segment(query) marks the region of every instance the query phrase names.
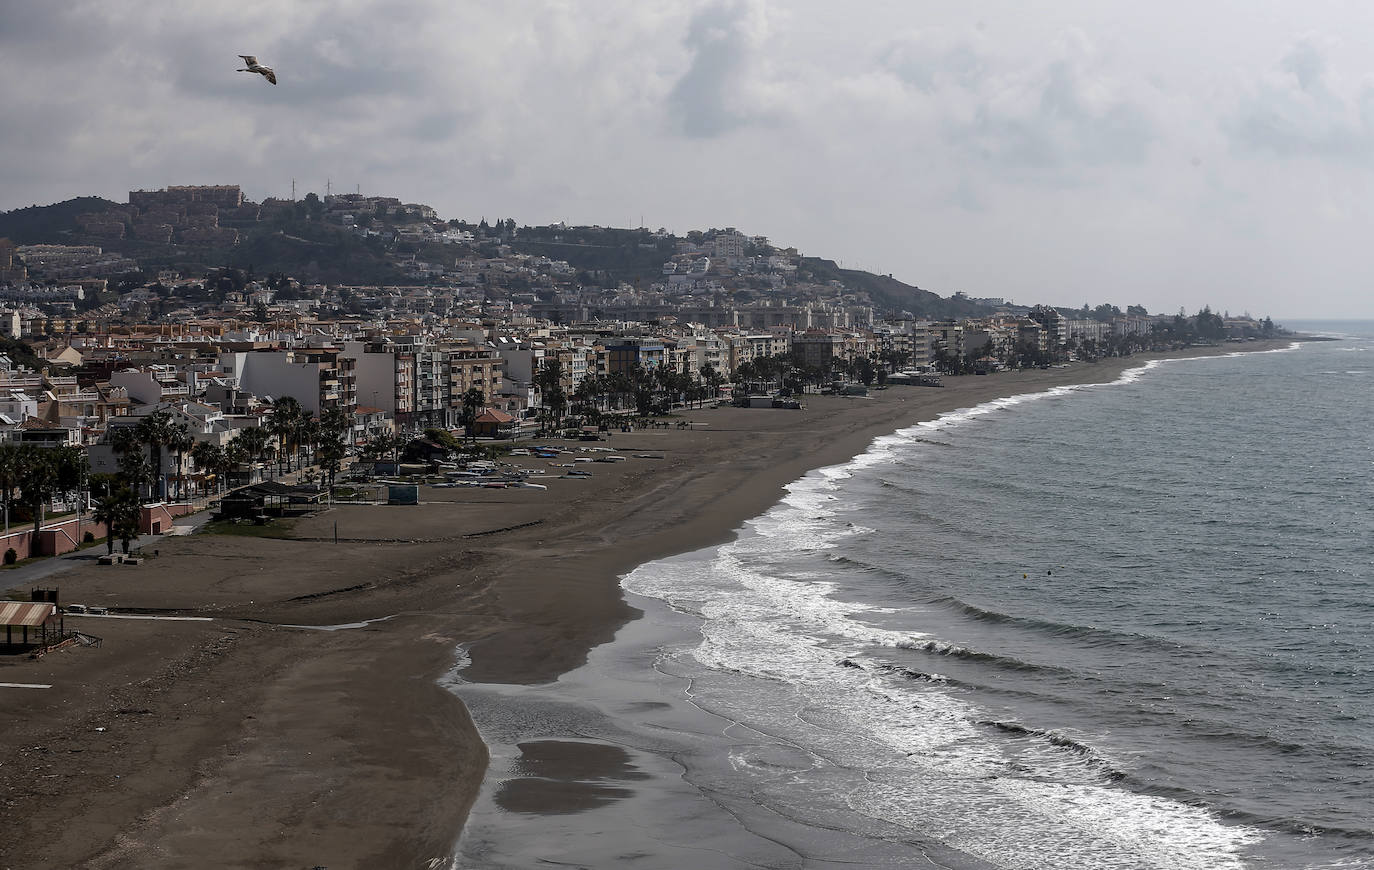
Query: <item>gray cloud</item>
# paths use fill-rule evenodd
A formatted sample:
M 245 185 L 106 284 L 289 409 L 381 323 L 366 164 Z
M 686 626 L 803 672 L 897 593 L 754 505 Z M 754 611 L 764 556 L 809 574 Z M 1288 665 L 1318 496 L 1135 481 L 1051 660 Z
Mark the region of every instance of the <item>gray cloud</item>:
M 71 0 L 59 3 L 0 0 L 0 51 L 7 77 L 0 99 L 0 210 L 92 193 L 122 200 L 129 189 L 200 183 L 240 183 L 252 199 L 335 186 L 429 202 L 447 217 L 510 215 L 518 220 L 661 225 L 676 230 L 731 225 L 939 289 L 1018 298 L 1061 287 L 1069 304 L 1100 298 L 1158 309 L 1249 307 L 1281 316 L 1293 284 L 1311 285 L 1311 263 L 1320 261 L 1330 287 L 1351 286 L 1367 271 L 1354 255 L 1368 236 L 1374 97 L 1365 81 L 1339 71 L 1372 69 L 1355 49 L 1374 38 L 1374 26 L 1324 3 L 1278 5 L 1270 17 L 1245 15 L 1243 0 L 1103 6 L 1098 0 L 1064 0 L 1030 10 L 1022 0 L 917 5 L 873 0 L 727 0 L 465 3 L 438 0 L 283 3 L 278 0 Z M 242 50 L 278 69 L 280 86 L 234 70 Z M 1347 45 L 1294 36 L 1309 31 L 1341 34 Z
M 1271 72 L 1248 89 L 1231 115 L 1222 123 L 1233 147 L 1242 154 L 1264 154 L 1290 159 L 1331 159 L 1363 164 L 1374 163 L 1374 86 L 1367 80 L 1356 85 L 1345 84 L 1332 70 L 1326 47 L 1310 34 L 1295 41 Z
M 744 104 L 744 95 L 752 65 L 758 34 L 758 9 L 748 0 L 721 0 L 703 8 L 693 16 L 685 42 L 692 56 L 691 65 L 673 87 L 668 99 L 668 104 L 683 132 L 690 137 L 716 137 L 750 122 L 750 115 Z
M 904 36 L 879 53 L 878 66 L 929 99 L 938 100 L 943 136 L 993 166 L 1016 171 L 1056 170 L 1142 162 L 1157 133 L 1148 108 L 1119 81 L 1105 71 L 1092 44 L 1080 32 L 1065 33 L 1051 54 L 1028 64 L 995 57 L 979 44 L 978 36 L 925 31 Z
M 972 91 L 978 88 L 988 74 L 989 62 L 985 47 L 977 43 L 973 37 L 941 31 L 926 30 L 906 34 L 892 42 L 879 52 L 879 65 L 907 84 L 926 92 L 932 92 L 951 84 Z

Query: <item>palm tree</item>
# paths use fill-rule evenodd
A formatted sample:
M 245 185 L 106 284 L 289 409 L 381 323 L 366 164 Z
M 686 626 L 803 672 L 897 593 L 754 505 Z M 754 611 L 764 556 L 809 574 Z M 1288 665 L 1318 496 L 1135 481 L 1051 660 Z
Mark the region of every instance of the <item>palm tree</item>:
M 331 439 L 341 441 L 347 446 L 351 446 L 353 442 L 352 434 L 354 429 L 352 417 L 344 410 L 337 408 L 328 408 L 322 412 L 319 418 L 319 424 L 326 440 Z
M 9 529 L 9 517 L 12 492 L 17 483 L 20 469 L 19 465 L 21 453 L 19 444 L 6 442 L 0 445 L 0 500 L 3 500 L 4 522 L 4 527 L 6 534 Z
M 207 463 L 205 467 L 215 475 L 217 488 L 222 493 L 227 490 L 229 483 L 228 473 L 237 466 L 239 460 L 230 449 L 215 444 L 207 456 Z
M 156 484 L 155 498 L 163 501 L 167 499 L 166 477 L 162 469 L 162 448 L 172 440 L 174 433 L 171 414 L 164 411 L 157 411 L 144 417 L 135 428 L 139 439 L 148 444 L 151 450 L 151 458 Z
M 708 363 L 699 368 L 702 381 L 706 384 L 709 390 L 708 397 L 713 399 L 719 396 L 719 388 L 723 380 L 720 374 L 712 364 Z
M 240 431 L 230 443 L 231 448 L 236 448 L 242 461 L 250 464 L 256 461 L 265 454 L 271 437 L 266 429 L 259 427 L 249 427 Z
M 130 505 L 126 505 L 116 518 L 113 528 L 113 533 L 120 539 L 123 553 L 127 555 L 130 548 L 130 542 L 137 537 L 140 531 L 141 505 L 135 497 Z
M 34 531 L 30 548 L 36 550 L 47 504 L 56 493 L 72 489 L 79 485 L 84 471 L 88 468 L 85 450 L 73 447 L 42 448 L 31 445 L 21 445 L 18 480 L 23 500 L 31 508 L 34 520 Z
M 322 444 L 318 452 L 319 465 L 327 474 L 327 480 L 328 492 L 332 493 L 337 472 L 341 469 L 342 460 L 346 454 L 346 448 L 342 440 L 327 439 Z
M 316 455 L 320 466 L 328 475 L 328 486 L 331 494 L 336 475 L 342 466 L 342 460 L 348 454 L 353 426 L 349 415 L 340 409 L 331 408 L 324 411 L 315 425 L 318 434 L 319 448 Z
M 541 397 L 541 405 L 547 414 L 553 418 L 555 429 L 561 421 L 567 406 L 567 398 L 562 386 L 563 370 L 561 361 L 555 357 L 546 357 L 533 379 Z
M 197 441 L 190 449 L 191 458 L 196 468 L 202 471 L 216 474 L 218 483 L 218 468 L 222 463 L 223 448 L 218 445 L 208 441 Z
M 391 455 L 399 443 L 399 438 L 394 433 L 386 432 L 377 432 L 368 438 L 361 449 L 364 456 L 373 460 L 382 459 Z
M 465 430 L 467 436 L 472 437 L 476 418 L 485 406 L 485 394 L 480 390 L 472 386 L 462 395 L 462 406 L 459 419 Z
M 116 456 L 121 472 L 131 479 L 135 487 L 140 486 L 145 478 L 142 474 L 129 472 L 141 470 L 133 467 L 140 464 L 147 465 L 143 442 L 139 438 L 134 426 L 107 427 L 106 439 Z
M 123 531 L 131 522 L 136 527 L 141 506 L 136 493 L 128 486 L 121 483 L 116 485 L 98 502 L 93 515 L 94 521 L 106 525 L 107 553 L 112 554 L 117 530 Z
M 325 434 L 322 425 L 319 420 L 311 417 L 305 417 L 299 429 L 299 439 L 301 444 L 308 449 L 310 464 L 316 463 L 315 455 L 318 447 L 325 439 Z M 303 460 L 299 467 L 305 466 Z
M 224 484 L 226 491 L 229 485 L 228 473 L 243 464 L 251 462 L 248 445 L 244 443 L 241 437 L 235 437 L 226 444 L 224 451 Z
M 618 371 L 608 375 L 607 388 L 610 400 L 615 409 L 623 408 L 625 397 L 634 391 L 634 385 L 630 378 L 623 372 Z
M 267 428 L 270 433 L 277 436 L 282 452 L 294 455 L 295 446 L 298 442 L 305 415 L 299 401 L 290 396 L 283 396 L 275 403 L 267 421 Z
M 178 423 L 173 426 L 168 443 L 169 448 L 175 451 L 177 472 L 177 498 L 185 498 L 185 492 L 184 457 L 197 443 L 190 434 L 188 426 L 184 423 Z

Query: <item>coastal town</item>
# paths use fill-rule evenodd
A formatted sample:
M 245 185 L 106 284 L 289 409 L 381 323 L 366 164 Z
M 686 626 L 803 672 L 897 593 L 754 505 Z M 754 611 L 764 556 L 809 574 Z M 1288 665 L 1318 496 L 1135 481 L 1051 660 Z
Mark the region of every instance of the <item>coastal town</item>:
M 0 855 L 33 866 L 182 866 L 214 853 L 239 866 L 440 866 L 487 781 L 491 753 L 452 687 L 456 668 L 470 684 L 547 684 L 580 665 L 635 615 L 617 579 L 646 562 L 722 543 L 808 471 L 846 461 L 894 430 L 1011 395 L 1110 381 L 1144 360 L 1286 346 L 1286 333 L 1268 320 L 1211 313 L 1152 315 L 1137 306 L 1069 309 L 933 294 L 727 229 L 687 233 L 443 221 L 424 206 L 359 195 L 249 204 L 236 186 L 131 192 L 128 205 L 82 203 L 28 236 L 0 214 L 4 338 L 0 338 L 0 481 L 4 511 L 0 742 L 0 802 L 10 823 L 0 835 Z M 506 811 L 564 816 L 598 805 L 598 786 L 556 766 Z M 557 749 L 583 760 L 584 742 Z M 624 775 L 611 763 L 594 781 Z
M 111 497 L 111 480 L 131 481 L 145 504 L 183 502 L 258 483 L 304 461 L 321 467 L 320 482 L 355 457 L 388 458 L 428 432 L 505 440 L 628 416 L 642 417 L 710 403 L 796 403 L 809 392 L 860 391 L 901 383 L 938 384 L 940 374 L 995 373 L 1188 345 L 1271 337 L 1273 321 L 1211 313 L 1152 315 L 1139 306 L 1068 309 L 954 295 L 947 299 L 877 276 L 845 270 L 730 227 L 673 235 L 668 232 L 443 220 L 427 205 L 359 193 L 251 203 L 236 184 L 130 192 L 127 203 L 72 213 L 61 244 L 0 242 L 0 329 L 8 340 L 0 360 L 0 439 L 9 448 L 78 450 L 89 469 L 26 484 L 20 455 L 6 485 L 6 507 L 28 516 L 92 507 L 91 478 Z M 267 259 L 266 243 L 306 248 L 311 258 L 297 273 L 222 265 L 215 258 L 251 244 Z M 79 535 L 46 532 L 39 521 L 28 532 L 9 529 L 1 548 L 15 559 L 57 554 L 83 543 Z M 340 280 L 353 262 L 376 283 Z M 153 511 L 143 510 L 142 532 L 154 531 Z
M 0 142 L 0 868 L 350 870 L 823 870 L 920 867 L 935 870 L 1374 870 L 1374 549 L 1368 497 L 1374 466 L 1374 296 L 1365 292 L 1370 66 L 1374 19 L 1348 3 L 1210 4 L 779 2 L 354 3 L 8 3 L 0 20 Z

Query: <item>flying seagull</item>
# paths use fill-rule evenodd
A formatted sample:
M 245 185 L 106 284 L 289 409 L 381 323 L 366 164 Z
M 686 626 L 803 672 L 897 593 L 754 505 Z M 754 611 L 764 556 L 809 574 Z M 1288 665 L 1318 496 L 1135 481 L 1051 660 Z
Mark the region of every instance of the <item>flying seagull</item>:
M 246 64 L 246 68 L 242 68 L 236 71 L 244 71 L 263 75 L 271 84 L 276 85 L 277 81 L 274 71 L 268 67 L 260 65 L 257 61 L 255 56 L 244 55 L 240 55 Z

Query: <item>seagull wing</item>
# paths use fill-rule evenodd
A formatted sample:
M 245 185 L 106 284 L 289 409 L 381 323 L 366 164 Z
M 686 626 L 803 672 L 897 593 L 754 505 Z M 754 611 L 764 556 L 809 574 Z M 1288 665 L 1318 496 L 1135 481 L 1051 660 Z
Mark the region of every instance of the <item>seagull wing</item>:
M 245 62 L 247 66 L 252 67 L 257 65 L 257 61 L 255 56 L 243 55 L 239 55 Z
M 276 85 L 277 81 L 274 71 L 269 68 L 263 68 L 262 73 L 271 84 Z

